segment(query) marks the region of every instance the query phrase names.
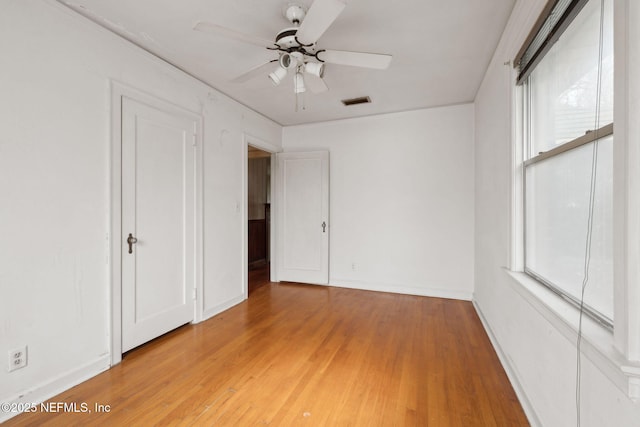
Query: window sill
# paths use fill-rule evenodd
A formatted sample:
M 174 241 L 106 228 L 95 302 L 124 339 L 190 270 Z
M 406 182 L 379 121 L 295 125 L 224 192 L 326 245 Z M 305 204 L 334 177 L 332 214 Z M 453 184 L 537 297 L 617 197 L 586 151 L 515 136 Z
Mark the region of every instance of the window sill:
M 612 331 L 587 316 L 583 316 L 581 352 L 607 377 L 631 399 L 636 403 L 640 402 L 640 363 L 630 362 L 615 349 Z M 577 343 L 578 334 L 579 310 L 542 285 L 534 279 L 524 273 L 504 270 L 513 279 L 516 285 L 514 289 L 537 311 L 571 342 Z

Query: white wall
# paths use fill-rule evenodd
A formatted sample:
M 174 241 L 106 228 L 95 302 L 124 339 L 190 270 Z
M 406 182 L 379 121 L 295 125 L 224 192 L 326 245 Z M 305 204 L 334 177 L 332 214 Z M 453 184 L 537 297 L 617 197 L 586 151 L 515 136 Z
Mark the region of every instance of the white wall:
M 203 115 L 204 127 L 204 254 L 204 308 L 207 316 L 244 299 L 243 242 L 244 212 L 243 187 L 245 132 L 279 146 L 282 128 L 125 41 L 49 0 L 3 0 L 0 21 L 0 362 L 0 403 L 22 397 L 23 402 L 47 397 L 109 366 L 110 292 L 108 254 L 109 215 L 110 78 Z M 8 374 L 5 368 L 8 349 L 23 345 L 29 345 L 29 367 Z
M 287 127 L 283 131 L 283 147 L 285 151 L 308 150 L 329 150 L 330 156 L 330 284 L 356 288 L 455 298 L 470 299 L 472 291 L 473 265 L 473 106 L 469 104 L 315 124 Z
M 510 253 L 512 198 L 511 192 L 512 168 L 512 97 L 513 80 L 510 66 L 503 64 L 513 59 L 544 5 L 545 0 L 520 0 L 516 5 L 475 101 L 475 183 L 475 283 L 474 300 L 502 357 L 503 363 L 534 425 L 553 426 L 576 425 L 575 385 L 576 357 L 575 331 L 565 325 L 564 329 L 544 315 L 540 305 L 533 304 L 518 291 L 521 287 L 505 270 L 510 264 Z M 640 404 L 633 403 L 625 393 L 604 375 L 600 365 L 596 366 L 589 357 L 582 356 L 582 426 L 640 426 Z

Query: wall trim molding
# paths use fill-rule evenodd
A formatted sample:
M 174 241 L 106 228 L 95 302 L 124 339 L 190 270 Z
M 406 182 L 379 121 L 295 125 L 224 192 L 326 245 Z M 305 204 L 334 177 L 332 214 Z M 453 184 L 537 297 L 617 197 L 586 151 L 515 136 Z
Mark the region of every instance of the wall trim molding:
M 474 298 L 472 302 L 480 320 L 493 346 L 515 392 L 529 422 L 532 426 L 537 427 L 542 425 L 518 378 L 516 371 L 511 364 L 508 357 L 504 352 L 493 332 L 478 303 Z
M 336 278 L 330 278 L 329 286 L 372 291 L 394 293 L 420 296 L 470 301 L 474 298 L 472 291 L 451 290 L 432 286 L 426 287 L 413 286 L 409 285 L 377 282 L 362 281 Z
M 3 399 L 5 403 L 12 404 L 39 404 L 109 369 L 110 367 L 110 358 L 109 354 L 104 354 L 98 358 L 79 367 L 65 372 L 28 390 L 23 391 L 19 395 L 12 398 Z M 19 412 L 6 412 L 2 411 L 0 414 L 0 424 L 20 414 Z
M 223 312 L 241 303 L 247 299 L 246 295 L 243 294 L 239 296 L 228 300 L 220 304 L 215 305 L 214 307 L 209 308 L 205 308 L 203 312 L 203 321 L 209 319 L 214 316 Z

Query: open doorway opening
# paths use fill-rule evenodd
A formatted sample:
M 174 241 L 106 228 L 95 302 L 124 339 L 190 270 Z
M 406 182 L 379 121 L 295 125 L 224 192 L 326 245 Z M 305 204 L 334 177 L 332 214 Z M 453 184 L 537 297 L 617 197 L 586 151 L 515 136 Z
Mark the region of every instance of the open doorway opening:
M 247 206 L 248 210 L 247 239 L 248 289 L 249 296 L 258 289 L 270 282 L 271 247 L 271 175 L 272 169 L 270 153 L 248 144 L 247 163 Z

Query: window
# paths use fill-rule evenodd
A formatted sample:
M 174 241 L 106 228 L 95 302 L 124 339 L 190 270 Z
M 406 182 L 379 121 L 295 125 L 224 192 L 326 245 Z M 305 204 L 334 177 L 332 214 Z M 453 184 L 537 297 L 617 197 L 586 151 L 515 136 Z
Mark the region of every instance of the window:
M 585 312 L 611 328 L 613 324 L 613 21 L 612 0 L 566 1 L 559 0 L 555 5 L 563 4 L 564 10 L 550 10 L 546 24 L 541 25 L 537 32 L 546 31 L 548 43 L 541 43 L 541 37 L 533 38 L 529 46 L 537 45 L 536 52 L 524 54 L 526 65 L 520 60 L 520 82 L 524 88 L 525 145 L 524 180 L 524 210 L 525 272 L 575 304 L 580 304 L 586 271 L 588 279 L 584 295 Z

